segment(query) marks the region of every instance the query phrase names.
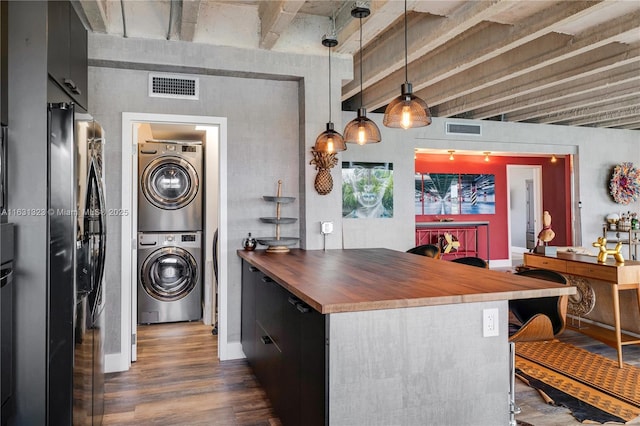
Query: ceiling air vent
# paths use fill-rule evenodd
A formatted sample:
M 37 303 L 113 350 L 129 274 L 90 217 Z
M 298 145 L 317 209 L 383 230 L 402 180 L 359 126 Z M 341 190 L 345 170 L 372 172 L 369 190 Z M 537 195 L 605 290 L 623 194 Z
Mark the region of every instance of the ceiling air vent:
M 169 74 L 149 74 L 149 97 L 156 97 L 186 99 L 199 100 L 199 78 L 187 77 Z
M 472 135 L 481 136 L 481 125 L 477 124 L 466 124 L 454 123 L 446 122 L 446 134 Z

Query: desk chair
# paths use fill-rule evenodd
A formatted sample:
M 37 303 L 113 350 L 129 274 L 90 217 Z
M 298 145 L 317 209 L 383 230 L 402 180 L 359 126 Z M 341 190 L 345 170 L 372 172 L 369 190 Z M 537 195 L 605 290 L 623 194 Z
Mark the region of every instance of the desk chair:
M 489 266 L 487 262 L 483 259 L 478 257 L 470 256 L 466 256 L 468 257 L 462 257 L 453 259 L 450 261 L 457 263 L 464 264 L 472 266 L 484 268 L 488 268 Z
M 512 300 L 509 301 L 509 310 L 519 323 L 509 323 L 510 367 L 511 371 L 510 384 L 510 425 L 516 426 L 515 415 L 521 411 L 515 404 L 515 342 L 552 340 L 562 333 L 565 327 L 568 299 L 567 295 L 541 298 Z M 521 271 L 515 274 L 563 284 L 567 284 L 566 278 L 557 272 L 541 269 L 530 269 Z
M 432 244 L 426 244 L 422 245 L 407 250 L 407 254 L 408 253 L 416 254 L 433 258 L 439 259 L 441 254 L 440 248 L 436 245 Z

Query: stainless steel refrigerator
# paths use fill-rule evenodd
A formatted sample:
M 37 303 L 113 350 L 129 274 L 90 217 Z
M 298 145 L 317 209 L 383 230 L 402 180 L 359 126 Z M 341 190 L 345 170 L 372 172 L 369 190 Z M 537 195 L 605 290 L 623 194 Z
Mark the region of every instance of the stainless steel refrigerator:
M 76 120 L 76 144 L 77 204 L 78 215 L 76 244 L 77 252 L 75 318 L 74 387 L 73 420 L 74 425 L 101 425 L 104 409 L 104 297 L 104 273 L 106 242 L 106 214 L 104 194 L 103 158 L 104 146 L 103 128 L 90 117 L 85 115 L 77 115 Z
M 49 200 L 47 210 L 49 236 L 48 337 L 47 414 L 48 424 L 101 425 L 103 411 L 104 375 L 104 281 L 105 231 L 106 219 L 101 161 L 103 141 L 101 127 L 87 116 L 75 114 L 73 102 L 48 105 L 49 131 Z

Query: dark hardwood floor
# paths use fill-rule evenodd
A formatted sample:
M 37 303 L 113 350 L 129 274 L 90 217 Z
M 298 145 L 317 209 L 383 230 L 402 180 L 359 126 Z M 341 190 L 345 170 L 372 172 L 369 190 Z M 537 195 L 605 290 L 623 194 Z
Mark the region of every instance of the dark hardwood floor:
M 105 383 L 105 410 L 103 425 L 280 425 L 264 392 L 257 382 L 245 360 L 218 362 L 217 357 L 217 337 L 211 334 L 212 327 L 198 322 L 138 326 L 138 359 L 127 372 L 108 374 Z
M 245 360 L 218 362 L 217 357 L 217 336 L 211 335 L 211 327 L 195 322 L 139 326 L 138 331 L 138 359 L 127 372 L 108 374 L 106 381 L 104 425 L 280 425 L 264 392 L 258 384 Z M 523 412 L 516 417 L 535 426 L 560 426 L 579 425 L 567 409 L 545 404 L 536 391 L 517 381 L 516 388 L 516 399 Z M 561 340 L 616 360 L 615 350 L 582 334 L 566 330 L 561 336 Z M 640 345 L 624 347 L 624 362 L 640 367 Z M 631 423 L 640 425 L 640 418 Z

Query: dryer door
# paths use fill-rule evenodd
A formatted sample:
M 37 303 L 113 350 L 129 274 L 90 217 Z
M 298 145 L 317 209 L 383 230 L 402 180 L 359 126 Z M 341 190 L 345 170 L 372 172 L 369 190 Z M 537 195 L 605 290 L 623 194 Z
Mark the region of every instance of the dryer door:
M 161 301 L 174 301 L 179 300 L 186 296 L 193 290 L 197 283 L 198 275 L 196 260 L 189 252 L 179 247 L 165 247 L 155 251 L 145 259 L 141 267 L 141 281 L 143 289 L 152 297 Z
M 188 161 L 176 157 L 167 156 L 160 157 L 150 163 L 145 169 L 142 175 L 140 184 L 144 195 L 150 203 L 159 208 L 172 210 L 179 209 L 189 204 L 194 198 L 198 192 L 199 182 L 198 176 L 192 165 Z

